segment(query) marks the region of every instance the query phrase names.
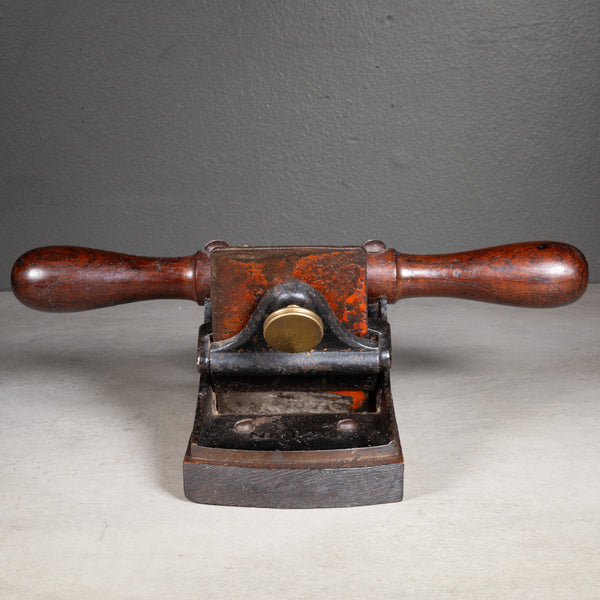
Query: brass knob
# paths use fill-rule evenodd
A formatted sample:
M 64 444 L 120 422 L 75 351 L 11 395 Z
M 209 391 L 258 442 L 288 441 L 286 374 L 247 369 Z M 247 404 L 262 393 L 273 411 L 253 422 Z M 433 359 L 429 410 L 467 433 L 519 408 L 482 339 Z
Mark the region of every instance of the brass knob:
M 312 311 L 297 305 L 291 304 L 270 314 L 264 322 L 263 331 L 264 338 L 270 346 L 279 351 L 291 353 L 306 352 L 314 348 L 322 340 L 324 328 L 321 318 Z

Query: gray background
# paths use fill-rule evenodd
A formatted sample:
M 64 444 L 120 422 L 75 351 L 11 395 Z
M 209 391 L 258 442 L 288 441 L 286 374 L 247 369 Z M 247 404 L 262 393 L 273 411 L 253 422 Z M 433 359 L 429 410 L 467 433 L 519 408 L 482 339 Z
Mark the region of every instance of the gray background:
M 190 254 L 215 237 L 237 244 L 357 244 L 373 236 L 404 252 L 437 253 L 525 240 L 554 239 L 575 244 L 589 257 L 593 280 L 600 280 L 599 204 L 600 162 L 600 3 L 591 1 L 419 2 L 336 1 L 84 2 L 19 1 L 3 3 L 0 16 L 0 110 L 2 130 L 0 182 L 2 287 L 8 288 L 10 264 L 27 248 L 49 244 L 76 244 L 150 255 Z

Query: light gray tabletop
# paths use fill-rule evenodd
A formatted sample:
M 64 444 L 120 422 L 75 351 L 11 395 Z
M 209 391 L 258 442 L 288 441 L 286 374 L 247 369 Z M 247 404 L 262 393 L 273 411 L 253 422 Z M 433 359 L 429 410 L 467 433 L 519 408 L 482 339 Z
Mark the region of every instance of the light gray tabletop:
M 280 510 L 218 507 L 193 504 L 183 497 L 181 464 L 193 420 L 198 379 L 195 369 L 195 346 L 202 309 L 179 301 L 154 301 L 76 314 L 39 314 L 20 305 L 8 292 L 0 295 L 2 322 L 0 532 L 0 597 L 25 599 L 303 598 L 533 598 L 598 599 L 600 589 L 600 285 L 595 285 L 575 304 L 559 309 L 530 310 L 444 299 L 405 300 L 390 309 L 393 337 L 393 389 L 397 418 L 406 461 L 404 502 L 396 504 L 344 509 Z

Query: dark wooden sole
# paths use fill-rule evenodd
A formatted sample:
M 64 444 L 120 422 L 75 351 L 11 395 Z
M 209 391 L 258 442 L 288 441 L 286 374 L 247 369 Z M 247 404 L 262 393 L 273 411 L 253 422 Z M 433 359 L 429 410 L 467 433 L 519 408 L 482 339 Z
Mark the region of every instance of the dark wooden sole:
M 183 467 L 185 496 L 192 501 L 206 504 L 274 508 L 323 508 L 356 506 L 395 502 L 402 500 L 404 466 L 403 462 L 358 467 L 316 468 L 263 468 L 208 464 L 197 461 L 186 455 Z

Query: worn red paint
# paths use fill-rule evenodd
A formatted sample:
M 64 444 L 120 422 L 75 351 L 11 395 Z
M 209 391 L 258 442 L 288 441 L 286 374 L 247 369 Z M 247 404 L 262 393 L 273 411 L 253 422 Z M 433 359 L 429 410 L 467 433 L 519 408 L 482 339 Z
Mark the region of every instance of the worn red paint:
M 221 340 L 236 334 L 244 327 L 263 295 L 273 286 L 295 278 L 311 285 L 323 295 L 340 321 L 354 334 L 363 336 L 367 330 L 366 252 L 360 247 L 341 248 L 337 247 L 270 247 L 266 248 L 220 248 L 211 253 L 211 283 L 213 340 Z M 347 398 L 349 402 L 348 410 L 359 411 L 368 410 L 368 393 L 357 391 L 337 391 L 331 393 Z
M 328 393 L 335 394 L 344 398 L 348 398 L 352 400 L 351 405 L 347 408 L 350 410 L 366 410 L 368 403 L 368 392 L 358 391 L 333 391 Z
M 273 286 L 293 278 L 298 279 L 315 287 L 325 298 L 338 318 L 356 335 L 364 335 L 367 329 L 366 258 L 365 251 L 357 247 L 344 248 L 334 247 L 271 247 L 267 248 L 237 248 L 217 249 L 211 253 L 211 291 L 213 310 L 213 339 L 220 340 L 236 334 L 243 328 L 264 294 Z

